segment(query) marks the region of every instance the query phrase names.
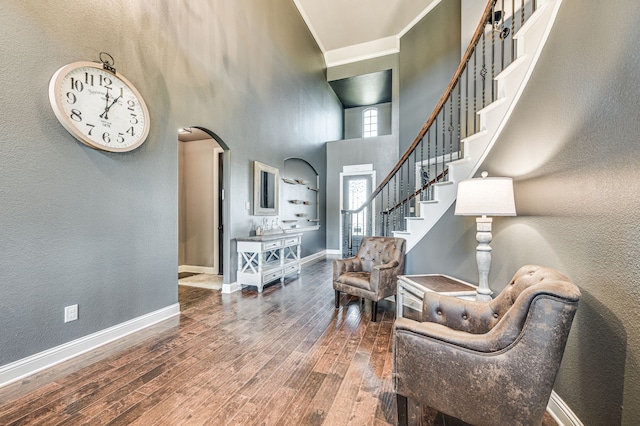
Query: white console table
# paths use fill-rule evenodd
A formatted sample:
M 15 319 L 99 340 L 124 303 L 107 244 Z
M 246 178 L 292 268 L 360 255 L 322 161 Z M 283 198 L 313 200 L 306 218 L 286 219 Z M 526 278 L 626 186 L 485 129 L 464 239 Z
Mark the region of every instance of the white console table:
M 397 318 L 403 317 L 403 311 L 405 306 L 417 311 L 421 311 L 423 298 L 426 292 L 435 292 L 441 294 L 472 300 L 474 300 L 477 293 L 477 287 L 461 280 L 446 275 L 438 274 L 422 274 L 420 275 L 401 275 L 398 277 L 396 302 Z
M 237 238 L 237 252 L 238 258 L 237 281 L 240 285 L 249 285 L 256 286 L 260 294 L 263 290 L 264 285 L 277 279 L 283 282 L 286 275 L 300 272 L 300 249 L 302 233 L 280 233 L 267 235 Z

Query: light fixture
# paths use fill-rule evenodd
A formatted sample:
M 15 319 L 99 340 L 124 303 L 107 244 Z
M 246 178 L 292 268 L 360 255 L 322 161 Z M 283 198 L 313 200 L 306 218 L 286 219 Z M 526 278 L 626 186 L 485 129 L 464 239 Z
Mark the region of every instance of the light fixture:
M 492 26 L 492 30 L 495 32 L 498 32 L 501 39 L 505 39 L 510 33 L 510 28 L 504 26 L 503 15 L 503 11 L 499 10 L 493 12 L 493 15 L 490 15 L 487 21 L 487 24 Z M 499 22 L 502 21 L 502 24 Z
M 488 284 L 488 278 L 491 262 L 491 248 L 489 244 L 492 239 L 491 228 L 492 220 L 489 216 L 516 216 L 512 179 L 504 177 L 488 177 L 488 172 L 482 172 L 482 177 L 460 181 L 458 185 L 455 215 L 472 216 L 482 216 L 476 218 L 477 230 L 476 237 L 478 244 L 476 251 L 476 255 L 479 277 L 479 283 L 476 300 L 484 301 L 491 300 L 491 291 Z

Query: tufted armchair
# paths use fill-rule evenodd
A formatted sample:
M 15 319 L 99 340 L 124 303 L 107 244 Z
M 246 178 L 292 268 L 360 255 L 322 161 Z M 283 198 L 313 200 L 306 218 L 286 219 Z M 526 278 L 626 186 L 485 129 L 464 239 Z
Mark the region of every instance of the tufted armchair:
M 397 284 L 397 276 L 403 274 L 406 241 L 402 238 L 382 237 L 364 237 L 355 257 L 345 259 L 333 260 L 333 285 L 335 292 L 335 308 L 339 307 L 340 291 L 367 299 L 372 301 L 372 321 L 376 322 L 377 301 L 396 294 Z
M 407 397 L 468 423 L 476 425 L 532 425 L 541 423 L 560 364 L 571 325 L 581 295 L 579 289 L 563 275 L 553 269 L 537 266 L 524 266 L 518 271 L 505 289 L 494 299 L 488 302 L 469 301 L 432 293 L 424 294 L 421 322 L 399 317 L 395 324 L 393 377 L 398 406 L 398 424 L 407 424 Z

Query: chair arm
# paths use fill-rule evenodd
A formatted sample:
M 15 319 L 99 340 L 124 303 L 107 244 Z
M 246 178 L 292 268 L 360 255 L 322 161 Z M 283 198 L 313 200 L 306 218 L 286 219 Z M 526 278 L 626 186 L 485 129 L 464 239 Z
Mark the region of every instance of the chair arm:
M 398 267 L 400 264 L 398 260 L 393 260 L 390 262 L 385 264 L 377 265 L 372 268 L 370 282 L 371 290 L 384 297 L 394 294 L 396 294 Z
M 481 334 L 489 332 L 499 320 L 500 316 L 493 310 L 490 303 L 462 299 L 455 297 L 432 292 L 426 292 L 423 297 L 422 311 L 420 319 L 423 322 L 430 322 L 439 324 L 454 330 L 464 331 L 475 334 Z
M 362 267 L 360 259 L 356 257 L 340 259 L 335 259 L 333 262 L 333 280 L 337 281 L 340 276 L 341 275 L 346 272 L 361 271 Z
M 475 334 L 452 329 L 441 324 L 430 322 L 420 322 L 405 318 L 397 318 L 395 324 L 395 333 L 404 331 L 412 333 L 422 337 L 432 339 L 478 352 L 489 353 L 499 349 L 494 346 L 486 334 Z

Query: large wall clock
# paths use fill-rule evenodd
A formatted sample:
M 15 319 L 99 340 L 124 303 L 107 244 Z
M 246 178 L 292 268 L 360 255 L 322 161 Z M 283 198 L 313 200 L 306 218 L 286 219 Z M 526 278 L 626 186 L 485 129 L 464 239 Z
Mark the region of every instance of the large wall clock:
M 149 132 L 150 125 L 149 112 L 143 99 L 135 87 L 112 67 L 112 62 L 76 62 L 61 67 L 51 78 L 49 89 L 50 102 L 55 115 L 68 132 L 84 144 L 96 149 L 114 152 L 127 152 L 139 147 L 145 140 Z

